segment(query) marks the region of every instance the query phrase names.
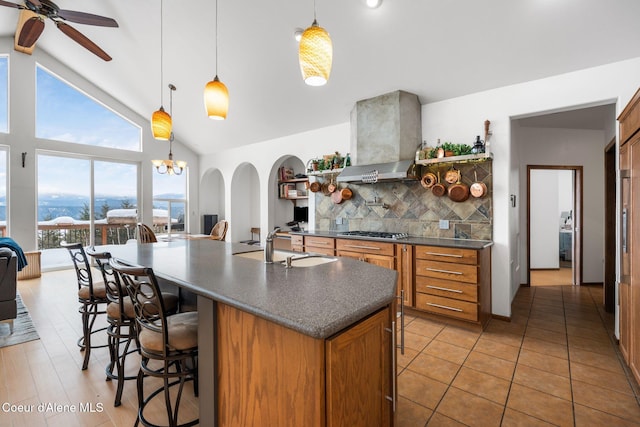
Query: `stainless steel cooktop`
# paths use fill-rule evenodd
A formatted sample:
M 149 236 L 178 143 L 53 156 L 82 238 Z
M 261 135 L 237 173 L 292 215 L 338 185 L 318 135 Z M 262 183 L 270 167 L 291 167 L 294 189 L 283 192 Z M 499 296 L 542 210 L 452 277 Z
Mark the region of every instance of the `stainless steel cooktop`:
M 347 236 L 366 237 L 375 238 L 390 239 L 394 240 L 401 239 L 409 237 L 407 233 L 391 232 L 369 231 L 348 231 L 344 232 L 339 232 L 338 235 L 341 236 Z

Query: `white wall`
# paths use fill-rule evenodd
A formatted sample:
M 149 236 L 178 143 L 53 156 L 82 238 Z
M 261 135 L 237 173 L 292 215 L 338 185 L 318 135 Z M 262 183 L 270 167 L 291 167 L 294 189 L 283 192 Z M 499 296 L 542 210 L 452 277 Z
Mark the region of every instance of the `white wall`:
M 37 250 L 36 224 L 37 174 L 35 159 L 37 150 L 47 150 L 60 153 L 75 153 L 88 156 L 117 161 L 138 162 L 141 166 L 141 198 L 138 202 L 143 222 L 152 223 L 152 175 L 155 171 L 150 160 L 158 158 L 166 158 L 169 151 L 168 143 L 154 140 L 151 134 L 149 120 L 153 110 L 149 110 L 149 117 L 142 117 L 120 103 L 66 66 L 64 66 L 41 49 L 35 49 L 33 56 L 13 51 L 13 38 L 0 38 L 0 52 L 9 54 L 9 134 L 0 134 L 0 145 L 9 146 L 8 185 L 8 234 L 18 242 L 25 251 Z M 76 87 L 124 116 L 141 127 L 143 152 L 135 152 L 56 141 L 35 139 L 35 70 L 37 62 Z M 199 165 L 195 153 L 176 140 L 173 146 L 175 157 L 189 162 L 189 195 L 190 201 L 188 217 L 190 227 L 198 225 L 198 199 Z M 25 168 L 21 167 L 21 152 L 27 152 L 27 160 Z
M 570 109 L 577 106 L 591 106 L 615 102 L 618 114 L 637 90 L 640 71 L 640 58 L 496 89 L 461 97 L 422 105 L 422 118 L 423 139 L 432 145 L 438 139 L 461 143 L 471 143 L 476 135 L 483 135 L 485 119 L 490 119 L 493 134 L 489 139 L 490 151 L 494 154 L 493 168 L 494 178 L 493 197 L 494 243 L 492 250 L 492 310 L 495 315 L 510 316 L 512 299 L 520 285 L 521 261 L 520 247 L 523 233 L 520 229 L 520 216 L 517 210 L 523 197 L 520 188 L 517 159 L 519 147 L 512 147 L 511 120 L 526 115 Z M 211 169 L 220 169 L 228 186 L 228 179 L 241 162 L 249 161 L 256 167 L 260 180 L 260 193 L 269 195 L 261 199 L 261 212 L 269 213 L 276 187 L 269 182 L 272 165 L 283 155 L 294 155 L 303 160 L 336 151 L 349 152 L 349 118 L 345 116 L 345 123 L 255 144 L 202 157 L 200 167 L 202 174 Z M 261 229 L 273 228 L 273 219 L 262 214 Z M 511 208 L 510 194 L 517 196 L 517 208 Z
M 242 203 L 243 194 L 233 194 L 230 187 L 231 182 L 230 178 L 243 163 L 248 162 L 254 167 L 257 173 L 260 198 L 260 230 L 272 230 L 275 224 L 275 204 L 281 202 L 277 197 L 277 168 L 273 165 L 280 165 L 283 159 L 290 156 L 295 156 L 306 164 L 306 160 L 338 151 L 343 154 L 349 151 L 350 137 L 350 131 L 349 122 L 338 125 L 319 129 L 312 131 L 254 144 L 202 157 L 200 163 L 202 174 L 215 169 L 219 170 L 225 178 L 225 192 L 227 196 L 225 207 L 226 213 L 230 212 L 231 206 L 235 203 Z M 310 222 L 312 224 L 313 199 L 309 200 Z M 225 218 L 230 220 L 230 229 L 235 219 L 226 214 Z M 263 243 L 267 233 L 261 232 L 261 239 Z

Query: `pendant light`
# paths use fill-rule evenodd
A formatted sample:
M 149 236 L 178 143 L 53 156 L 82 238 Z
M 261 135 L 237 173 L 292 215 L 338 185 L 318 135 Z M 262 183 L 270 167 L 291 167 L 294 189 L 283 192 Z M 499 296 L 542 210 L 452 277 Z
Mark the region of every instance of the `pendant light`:
M 326 84 L 330 75 L 332 64 L 332 56 L 333 52 L 331 39 L 327 31 L 318 25 L 316 18 L 316 9 L 314 0 L 314 19 L 312 25 L 303 32 L 299 44 L 299 62 L 302 75 L 305 83 L 311 86 L 321 86 Z
M 172 151 L 172 143 L 174 140 L 174 135 L 171 130 L 169 140 L 169 152 L 168 159 L 162 160 L 152 160 L 152 163 L 156 169 L 158 173 L 162 174 L 175 175 L 181 175 L 187 166 L 187 162 L 179 160 L 174 161 Z M 176 90 L 176 86 L 170 83 L 169 85 L 170 93 L 170 118 L 172 115 L 172 93 Z
M 163 1 L 161 0 L 160 13 L 161 17 L 160 34 L 160 43 L 161 47 L 160 52 L 161 72 L 161 105 L 159 109 L 152 114 L 151 124 L 153 137 L 159 140 L 169 140 L 172 132 L 172 119 L 170 115 L 166 113 L 163 107 L 163 97 L 162 93 L 163 79 Z
M 215 5 L 216 13 L 216 30 L 215 51 L 216 73 L 214 79 L 206 84 L 204 92 L 204 101 L 206 112 L 208 117 L 215 120 L 224 120 L 227 116 L 229 104 L 229 97 L 228 90 L 225 84 L 220 81 L 217 73 L 218 57 L 218 1 L 216 0 Z

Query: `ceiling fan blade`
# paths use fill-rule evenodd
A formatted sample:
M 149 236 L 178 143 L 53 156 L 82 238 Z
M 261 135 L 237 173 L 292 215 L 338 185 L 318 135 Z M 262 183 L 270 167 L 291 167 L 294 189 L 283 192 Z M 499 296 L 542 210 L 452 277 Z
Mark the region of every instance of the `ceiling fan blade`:
M 34 45 L 37 40 L 42 33 L 44 29 L 45 24 L 43 19 L 39 16 L 35 16 L 28 19 L 23 25 L 19 35 L 18 41 L 18 45 L 22 47 L 29 48 Z
M 28 0 L 28 2 L 39 8 L 40 7 L 42 6 L 41 2 L 38 0 Z
M 22 5 L 5 1 L 4 0 L 0 0 L 0 6 L 4 6 L 16 8 L 20 9 L 24 9 L 26 8 Z
M 56 21 L 56 25 L 62 32 L 82 46 L 102 59 L 109 62 L 112 58 L 98 46 L 93 42 L 77 30 L 64 22 Z
M 90 25 L 109 27 L 118 27 L 118 23 L 114 19 L 97 15 L 82 12 L 67 10 L 58 10 L 56 15 L 60 18 L 71 22 Z

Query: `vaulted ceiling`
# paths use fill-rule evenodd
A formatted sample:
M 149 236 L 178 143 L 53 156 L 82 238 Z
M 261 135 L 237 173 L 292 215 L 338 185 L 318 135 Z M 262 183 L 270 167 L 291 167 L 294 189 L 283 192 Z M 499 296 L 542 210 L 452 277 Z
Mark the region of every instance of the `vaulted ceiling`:
M 168 108 L 169 82 L 177 86 L 173 102 L 174 130 L 178 139 L 200 153 L 205 154 L 349 121 L 350 110 L 356 101 L 399 89 L 415 93 L 426 103 L 640 56 L 640 0 L 385 0 L 378 9 L 368 9 L 363 0 L 316 0 L 317 22 L 329 31 L 334 45 L 333 71 L 327 86 L 310 88 L 302 82 L 297 59 L 297 43 L 292 36 L 296 27 L 306 28 L 313 21 L 313 0 L 218 0 L 218 74 L 230 91 L 229 119 L 219 123 L 204 116 L 203 87 L 216 74 L 215 5 L 214 0 L 164 0 L 164 82 L 161 82 L 160 0 L 114 1 L 56 0 L 60 9 L 81 11 L 116 18 L 120 28 L 106 28 L 70 23 L 114 58 L 106 63 L 72 41 L 48 21 L 37 45 L 146 118 L 161 105 L 161 91 Z M 19 10 L 0 6 L 0 36 L 14 35 Z

